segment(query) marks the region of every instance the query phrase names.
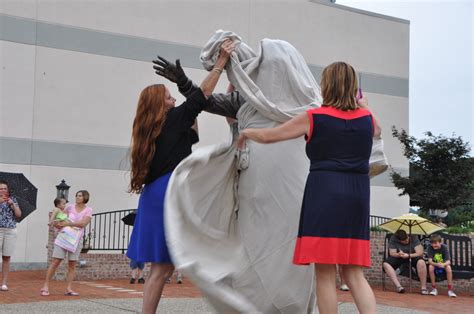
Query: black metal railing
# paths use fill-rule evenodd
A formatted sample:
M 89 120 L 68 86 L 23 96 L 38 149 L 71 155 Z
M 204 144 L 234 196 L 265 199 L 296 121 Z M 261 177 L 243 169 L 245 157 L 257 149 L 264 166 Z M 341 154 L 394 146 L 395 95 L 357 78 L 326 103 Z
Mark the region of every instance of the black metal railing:
M 369 225 L 370 223 L 370 228 L 372 228 L 376 227 L 381 224 L 391 219 L 391 218 L 379 216 L 370 215 L 370 220 Z
M 136 210 L 134 209 L 127 209 L 121 210 L 93 214 L 91 222 L 86 228 L 83 243 L 83 250 L 100 251 L 122 251 L 122 255 L 127 249 L 129 244 L 131 232 L 133 227 L 124 224 L 122 218 Z M 384 222 L 388 221 L 390 218 L 386 217 L 370 215 L 370 227 L 372 228 L 377 226 Z
M 122 255 L 127 250 L 129 243 L 131 232 L 133 227 L 126 225 L 121 219 L 135 210 L 136 209 L 126 209 L 124 210 L 120 210 L 93 214 L 91 222 L 85 229 L 85 232 L 83 242 L 83 250 L 112 251 L 122 251 Z

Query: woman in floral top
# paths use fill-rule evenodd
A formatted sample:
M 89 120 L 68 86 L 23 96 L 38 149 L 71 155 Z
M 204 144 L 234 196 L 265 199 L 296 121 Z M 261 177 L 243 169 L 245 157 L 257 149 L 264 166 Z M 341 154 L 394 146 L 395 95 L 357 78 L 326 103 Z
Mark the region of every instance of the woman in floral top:
M 0 180 L 0 251 L 2 254 L 2 284 L 0 290 L 3 291 L 8 291 L 7 283 L 11 256 L 14 252 L 16 240 L 16 227 L 17 219 L 21 217 L 21 211 L 16 200 L 13 196 L 10 195 L 7 181 Z

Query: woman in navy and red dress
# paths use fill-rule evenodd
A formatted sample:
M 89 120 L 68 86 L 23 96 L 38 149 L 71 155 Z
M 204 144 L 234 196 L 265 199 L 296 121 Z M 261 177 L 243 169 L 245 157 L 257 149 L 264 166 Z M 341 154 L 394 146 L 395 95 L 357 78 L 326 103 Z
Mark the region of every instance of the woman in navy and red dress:
M 323 313 L 337 313 L 336 274 L 336 264 L 344 269 L 346 280 L 360 313 L 375 313 L 375 297 L 363 274 L 362 267 L 370 267 L 369 219 L 370 205 L 369 160 L 372 146 L 372 138 L 380 136 L 381 131 L 377 121 L 371 113 L 366 98 L 357 99 L 358 84 L 356 74 L 352 66 L 343 62 L 336 62 L 326 67 L 323 71 L 321 85 L 323 104 L 321 108 L 312 109 L 275 128 L 265 129 L 247 129 L 242 131 L 237 145 L 242 148 L 247 138 L 262 143 L 270 143 L 299 137 L 305 135 L 307 141 L 306 152 L 311 162 L 310 169 L 305 188 L 293 262 L 299 265 L 315 264 L 317 283 L 316 291 L 319 311 Z

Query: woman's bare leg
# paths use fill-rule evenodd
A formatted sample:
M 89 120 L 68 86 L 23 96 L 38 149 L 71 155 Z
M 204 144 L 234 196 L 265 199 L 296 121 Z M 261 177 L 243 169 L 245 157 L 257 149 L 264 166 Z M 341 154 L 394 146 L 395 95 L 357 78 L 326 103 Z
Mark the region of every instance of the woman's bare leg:
M 150 263 L 150 272 L 148 277 L 145 282 L 144 292 L 142 313 L 147 314 L 154 314 L 156 311 L 162 294 L 163 288 L 167 279 L 172 275 L 175 267 L 171 264 L 155 263 Z
M 374 294 L 363 273 L 362 267 L 354 265 L 340 265 L 344 270 L 344 275 L 359 312 L 363 314 L 369 314 L 376 313 L 376 302 Z
M 7 285 L 8 277 L 10 266 L 10 256 L 2 256 L 2 285 Z
M 68 265 L 67 282 L 67 292 L 73 292 L 72 287 L 72 283 L 74 279 L 77 261 L 68 261 Z
M 43 290 L 49 291 L 49 283 L 56 271 L 58 267 L 62 261 L 62 259 L 54 258 L 52 258 L 52 260 L 47 272 L 46 278 L 42 289 Z
M 336 265 L 322 264 L 315 264 L 316 276 L 316 292 L 318 309 L 321 314 L 338 314 L 338 308 L 336 286 Z

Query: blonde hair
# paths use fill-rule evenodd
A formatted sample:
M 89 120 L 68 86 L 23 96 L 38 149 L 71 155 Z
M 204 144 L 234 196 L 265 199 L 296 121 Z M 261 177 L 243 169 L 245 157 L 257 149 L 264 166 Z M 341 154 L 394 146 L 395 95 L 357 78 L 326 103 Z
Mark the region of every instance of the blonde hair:
M 346 111 L 350 110 L 354 110 L 359 107 L 356 101 L 356 96 L 358 89 L 358 82 L 356 72 L 352 66 L 344 62 L 335 62 L 324 68 L 321 81 L 321 88 L 323 100 L 323 106 L 327 106 Z

